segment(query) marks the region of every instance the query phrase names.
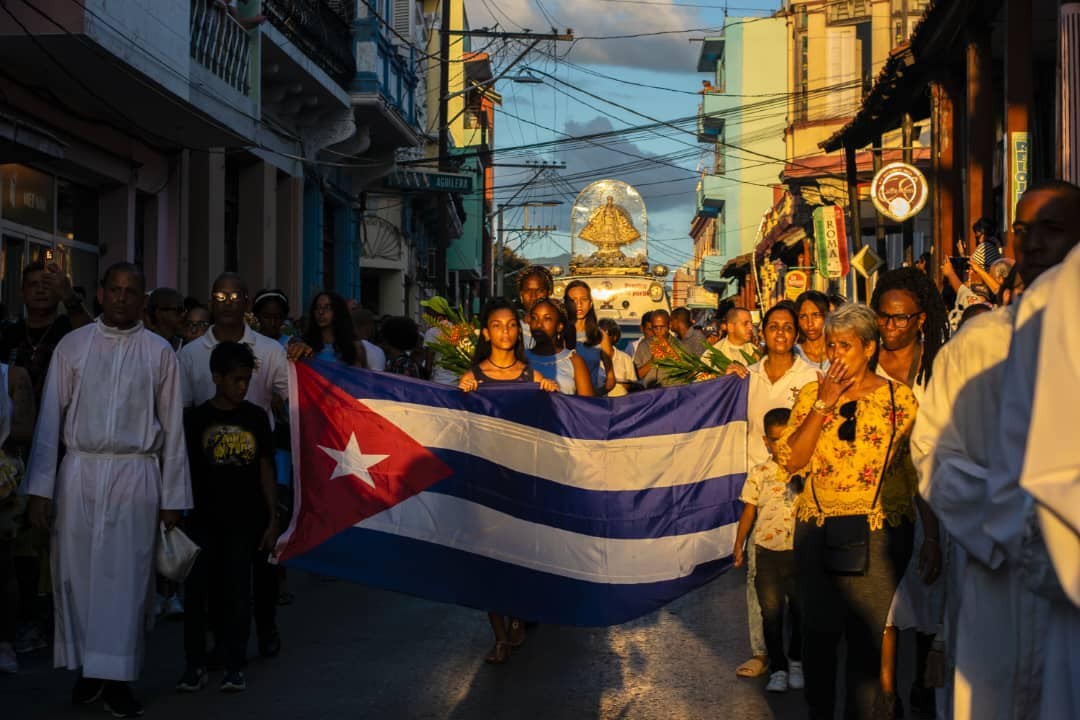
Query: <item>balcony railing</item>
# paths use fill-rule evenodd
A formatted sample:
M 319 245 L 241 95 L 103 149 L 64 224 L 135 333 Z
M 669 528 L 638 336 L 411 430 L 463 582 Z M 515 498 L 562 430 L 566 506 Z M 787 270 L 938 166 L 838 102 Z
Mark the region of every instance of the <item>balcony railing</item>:
M 227 11 L 225 7 L 212 0 L 192 0 L 190 21 L 191 57 L 229 85 L 245 95 L 249 94 L 249 34 Z
M 356 60 L 353 51 L 353 40 L 347 16 L 331 7 L 325 0 L 263 0 L 262 7 L 267 19 L 293 43 L 336 80 L 344 85 L 356 75 Z
M 858 23 L 872 20 L 871 0 L 835 0 L 826 6 L 826 18 L 828 23 L 833 25 Z

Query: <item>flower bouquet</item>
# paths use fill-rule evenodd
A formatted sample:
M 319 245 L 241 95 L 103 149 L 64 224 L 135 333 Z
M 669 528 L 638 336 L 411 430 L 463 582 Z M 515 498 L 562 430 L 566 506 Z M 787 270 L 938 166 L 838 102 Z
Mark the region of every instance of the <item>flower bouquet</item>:
M 653 363 L 665 372 L 671 381 L 681 384 L 687 384 L 715 379 L 724 375 L 733 361 L 714 347 L 707 347 L 702 357 L 692 354 L 676 342 L 665 341 L 660 343 L 653 342 Z M 742 350 L 742 355 L 746 365 L 753 364 L 757 359 Z
M 476 346 L 477 327 L 458 310 L 452 307 L 444 297 L 436 296 L 420 304 L 431 312 L 424 315 L 425 322 L 439 330 L 437 339 L 425 344 L 426 348 L 432 350 L 436 356 L 436 364 L 459 377 L 471 368 L 472 361 Z

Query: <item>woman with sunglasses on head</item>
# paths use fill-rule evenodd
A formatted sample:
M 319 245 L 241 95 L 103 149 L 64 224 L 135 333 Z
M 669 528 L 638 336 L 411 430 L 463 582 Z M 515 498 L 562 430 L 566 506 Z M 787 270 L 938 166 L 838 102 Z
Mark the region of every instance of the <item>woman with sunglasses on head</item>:
M 562 305 L 546 298 L 533 304 L 528 320 L 534 344 L 533 348 L 526 350 L 526 356 L 531 366 L 547 379 L 555 381 L 561 393 L 582 396 L 594 396 L 593 385 L 585 361 L 572 349 L 566 347 L 565 338 L 568 325 Z
M 931 378 L 934 359 L 950 333 L 947 310 L 936 287 L 927 275 L 913 268 L 900 268 L 883 273 L 879 278 L 870 304 L 876 315 L 882 342 L 874 369 L 880 376 L 903 384 L 911 388 L 917 400 L 921 402 L 923 390 Z M 886 693 L 895 693 L 896 629 L 914 628 L 917 632 L 915 679 L 909 694 L 911 709 L 918 714 L 934 715 L 934 690 L 924 686 L 926 661 L 944 614 L 944 584 L 940 577 L 945 539 L 930 508 L 917 493 L 914 499 L 918 510 L 913 558 L 896 595 L 884 639 L 882 685 Z
M 343 297 L 332 291 L 322 291 L 313 298 L 309 311 L 307 327 L 302 339 L 312 350 L 316 359 L 326 360 L 351 366 L 363 368 L 367 366 L 365 349 L 355 334 L 355 330 L 347 304 Z
M 811 365 L 825 373 L 828 369 L 828 363 L 824 330 L 824 324 L 829 312 L 829 298 L 819 291 L 809 290 L 799 295 L 795 301 L 795 305 L 799 334 L 799 341 L 795 348 L 795 352 Z
M 777 460 L 790 474 L 802 476 L 803 488 L 796 502 L 795 552 L 798 590 L 803 605 L 805 695 L 812 719 L 834 718 L 839 639 L 846 639 L 845 696 L 846 718 L 871 718 L 895 700 L 883 694 L 879 679 L 882 653 L 882 637 L 892 599 L 911 554 L 916 476 L 910 460 L 909 439 L 918 405 L 908 386 L 881 378 L 869 366 L 879 347 L 877 314 L 863 305 L 845 304 L 824 323 L 830 371 L 801 390 L 777 450 Z
M 613 347 L 605 334 L 599 329 L 590 287 L 585 281 L 575 280 L 567 285 L 564 296 L 566 315 L 574 321 L 574 332 L 567 332 L 566 344 L 580 355 L 586 364 L 595 389 L 603 393 L 611 392 L 615 385 L 615 377 L 612 364 Z
M 496 298 L 488 302 L 481 312 L 480 321 L 481 331 L 474 354 L 472 367 L 460 379 L 459 388 L 466 392 L 475 391 L 482 385 L 538 383 L 543 391 L 558 392 L 559 386 L 530 367 L 526 360 L 518 316 L 512 303 L 504 299 Z M 509 659 L 510 651 L 524 643 L 524 621 L 489 612 L 488 616 L 495 638 L 495 644 L 484 660 L 490 664 L 500 664 Z

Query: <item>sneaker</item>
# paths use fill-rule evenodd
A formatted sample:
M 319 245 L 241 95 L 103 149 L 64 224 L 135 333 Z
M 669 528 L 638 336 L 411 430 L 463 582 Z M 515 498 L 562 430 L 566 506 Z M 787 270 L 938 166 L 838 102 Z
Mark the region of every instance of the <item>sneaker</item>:
M 205 668 L 195 668 L 186 670 L 175 686 L 176 692 L 189 693 L 197 692 L 205 687 L 208 680 Z
M 224 692 L 233 693 L 242 692 L 246 690 L 246 680 L 243 672 L 236 671 L 234 672 L 226 672 L 220 686 L 220 691 Z
M 47 642 L 39 629 L 34 625 L 29 623 L 24 625 L 17 631 L 14 646 L 15 652 L 19 654 L 26 654 L 47 647 Z
M 261 636 L 258 641 L 259 651 L 260 655 L 265 658 L 277 656 L 281 650 L 281 641 L 279 633 L 276 628 L 266 636 Z
M 141 704 L 135 698 L 128 683 L 112 681 L 107 684 L 104 694 L 105 701 L 104 706 L 106 711 L 111 713 L 116 718 L 132 718 L 142 716 L 144 712 Z
M 18 666 L 16 654 L 13 644 L 9 642 L 2 642 L 0 645 L 0 673 L 13 674 L 18 672 Z
M 788 688 L 788 673 L 784 671 L 777 671 L 771 674 L 768 682 L 765 688 L 766 692 L 771 692 L 776 693 L 785 692 Z
M 805 685 L 804 680 L 802 661 L 789 661 L 788 688 L 795 690 L 803 690 Z
M 169 598 L 165 604 L 165 608 L 164 613 L 166 618 L 173 619 L 183 616 L 184 612 L 183 604 L 178 596 L 174 595 Z
M 71 692 L 71 700 L 73 705 L 88 705 L 97 702 L 102 696 L 105 689 L 105 681 L 98 679 L 84 678 L 80 673 Z

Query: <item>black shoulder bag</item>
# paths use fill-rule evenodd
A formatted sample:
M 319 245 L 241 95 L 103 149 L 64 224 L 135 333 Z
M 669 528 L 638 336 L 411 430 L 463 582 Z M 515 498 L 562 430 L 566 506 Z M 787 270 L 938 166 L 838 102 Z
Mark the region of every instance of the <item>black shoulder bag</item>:
M 827 574 L 851 576 L 861 576 L 867 572 L 869 561 L 869 520 L 867 515 L 828 516 L 824 520 L 823 566 Z M 895 397 L 893 384 L 890 380 L 889 384 L 892 418 L 892 429 L 879 483 L 870 510 L 876 506 L 883 486 L 885 473 L 888 467 L 896 431 L 895 418 Z M 820 513 L 822 510 L 816 495 L 815 485 L 812 481 L 811 487 L 814 500 Z

